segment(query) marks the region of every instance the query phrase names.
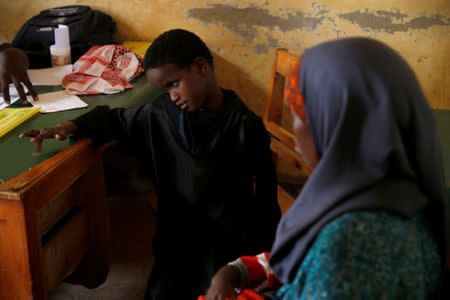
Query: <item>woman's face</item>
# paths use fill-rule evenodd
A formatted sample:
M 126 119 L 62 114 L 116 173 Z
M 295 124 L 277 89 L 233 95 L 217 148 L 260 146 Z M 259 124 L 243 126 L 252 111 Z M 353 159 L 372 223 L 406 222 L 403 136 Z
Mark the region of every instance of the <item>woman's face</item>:
M 314 169 L 318 163 L 320 159 L 319 153 L 318 152 L 313 138 L 312 133 L 307 121 L 305 122 L 296 114 L 292 112 L 293 122 L 293 129 L 295 140 L 296 145 L 295 147 L 295 151 L 302 155 L 309 164 L 312 169 Z

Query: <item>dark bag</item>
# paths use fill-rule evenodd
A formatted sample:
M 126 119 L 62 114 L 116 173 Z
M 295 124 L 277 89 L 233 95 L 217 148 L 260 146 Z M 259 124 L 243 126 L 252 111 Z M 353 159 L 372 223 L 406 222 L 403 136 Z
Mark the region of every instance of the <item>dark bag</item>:
M 25 23 L 16 35 L 12 43 L 13 46 L 22 49 L 28 56 L 30 63 L 30 68 L 40 68 L 51 67 L 50 45 L 54 44 L 54 30 L 59 24 L 68 25 L 69 31 L 71 48 L 72 64 L 92 46 L 99 44 L 103 45 L 114 43 L 112 36 L 116 29 L 115 23 L 110 16 L 100 12 L 92 10 L 89 6 L 65 6 L 63 7 L 53 8 L 42 11 L 37 15 L 33 17 Z

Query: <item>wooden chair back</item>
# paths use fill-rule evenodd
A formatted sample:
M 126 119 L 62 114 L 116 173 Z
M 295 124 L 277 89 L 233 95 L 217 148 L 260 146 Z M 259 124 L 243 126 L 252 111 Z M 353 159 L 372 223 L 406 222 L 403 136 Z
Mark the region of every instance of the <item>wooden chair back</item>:
M 283 110 L 285 103 L 285 92 L 289 78 L 294 67 L 298 62 L 299 58 L 289 53 L 284 49 L 277 49 L 275 59 L 272 70 L 272 75 L 269 83 L 268 94 L 265 102 L 265 106 L 263 118 L 265 126 L 271 137 L 271 149 L 273 153 L 274 161 L 276 164 L 280 158 L 286 160 L 290 165 L 299 170 L 302 175 L 306 177 L 310 175 L 311 169 L 300 154 L 295 151 L 294 134 L 282 126 Z M 295 199 L 285 190 L 280 186 L 278 186 L 278 195 L 280 206 L 283 212 L 292 204 Z

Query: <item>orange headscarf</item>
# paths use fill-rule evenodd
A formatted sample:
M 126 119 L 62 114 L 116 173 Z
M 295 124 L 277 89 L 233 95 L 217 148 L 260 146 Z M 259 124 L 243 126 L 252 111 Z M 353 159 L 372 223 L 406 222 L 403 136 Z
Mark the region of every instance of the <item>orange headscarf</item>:
M 285 93 L 285 98 L 292 112 L 293 112 L 298 116 L 305 122 L 306 121 L 306 117 L 303 97 L 299 88 L 299 77 L 300 65 L 301 61 L 299 59 L 292 69 L 289 77 L 287 90 L 286 88 Z

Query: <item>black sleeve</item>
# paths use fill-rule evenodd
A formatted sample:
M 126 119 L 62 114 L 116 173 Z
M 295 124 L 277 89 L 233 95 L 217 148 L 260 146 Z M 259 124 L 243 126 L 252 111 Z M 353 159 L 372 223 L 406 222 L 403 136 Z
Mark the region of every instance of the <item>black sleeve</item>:
M 257 117 L 251 127 L 251 143 L 250 147 L 252 155 L 251 156 L 254 174 L 255 190 L 255 216 L 258 216 L 258 233 L 263 244 L 271 246 L 275 236 L 277 226 L 281 216 L 281 211 L 277 199 L 277 183 L 276 172 L 270 147 L 271 140 L 260 117 Z M 270 249 L 262 249 L 265 251 L 269 251 Z
M 89 112 L 77 118 L 73 121 L 78 127 L 77 135 L 83 137 L 88 137 L 93 139 L 95 145 L 97 145 L 114 140 L 123 146 L 130 149 L 140 149 L 145 148 L 148 143 L 149 135 L 149 117 L 151 108 L 151 104 L 143 106 L 130 108 L 118 108 L 112 109 L 107 106 L 98 106 Z

